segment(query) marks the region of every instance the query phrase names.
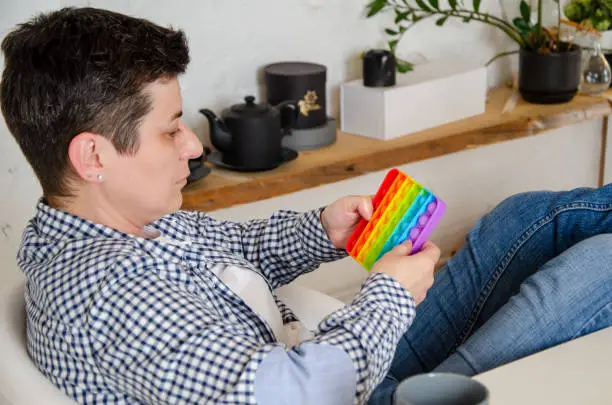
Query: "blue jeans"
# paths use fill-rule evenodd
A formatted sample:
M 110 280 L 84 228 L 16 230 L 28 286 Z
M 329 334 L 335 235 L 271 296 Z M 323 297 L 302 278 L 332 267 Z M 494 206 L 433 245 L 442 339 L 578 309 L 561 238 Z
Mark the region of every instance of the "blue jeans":
M 400 380 L 419 373 L 436 371 L 475 375 L 544 349 L 612 325 L 612 184 L 596 189 L 583 188 L 565 192 L 531 192 L 510 197 L 481 219 L 468 234 L 463 248 L 447 262 L 438 274 L 425 300 L 417 309 L 416 320 L 399 342 L 389 373 L 371 395 L 368 405 L 392 405 L 394 391 Z

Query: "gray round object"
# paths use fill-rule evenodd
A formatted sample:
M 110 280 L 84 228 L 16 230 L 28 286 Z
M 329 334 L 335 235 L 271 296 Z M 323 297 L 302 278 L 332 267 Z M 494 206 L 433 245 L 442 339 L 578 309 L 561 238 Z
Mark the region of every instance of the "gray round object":
M 469 377 L 457 374 L 447 373 L 431 373 L 429 374 L 421 374 L 410 377 L 402 381 L 395 390 L 393 405 L 487 405 L 489 396 L 488 389 L 481 383 Z
M 337 120 L 328 116 L 327 123 L 321 126 L 308 129 L 292 129 L 290 135 L 287 135 L 282 138 L 282 146 L 296 150 L 305 150 L 318 149 L 335 143 L 337 135 Z

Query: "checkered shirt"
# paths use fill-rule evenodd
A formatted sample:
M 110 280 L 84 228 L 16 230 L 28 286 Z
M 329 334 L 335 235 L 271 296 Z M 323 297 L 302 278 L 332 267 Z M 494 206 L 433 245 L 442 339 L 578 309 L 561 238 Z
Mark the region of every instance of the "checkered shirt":
M 321 208 L 309 212 L 280 211 L 268 218 L 239 223 L 216 220 L 201 212 L 179 211 L 150 224 L 170 240 L 165 242 L 132 236 L 52 208 L 42 200 L 38 203 L 35 216 L 26 227 L 18 255 L 19 266 L 26 275 L 27 347 L 33 360 L 48 379 L 80 404 L 255 404 L 256 370 L 273 349 L 299 350 L 299 345 L 290 349 L 277 342 L 268 324 L 259 317 L 210 270 L 217 264 L 236 265 L 262 274 L 273 290 L 318 267 L 321 263 L 345 257 L 347 253 L 331 245 L 320 222 Z M 310 344 L 334 346 L 343 350 L 354 367 L 356 381 L 354 403 L 363 403 L 388 370 L 398 341 L 414 318 L 414 299 L 393 278 L 379 273 L 369 277 L 352 303 L 331 314 L 321 322 Z M 295 320 L 295 315 L 277 299 L 285 323 Z

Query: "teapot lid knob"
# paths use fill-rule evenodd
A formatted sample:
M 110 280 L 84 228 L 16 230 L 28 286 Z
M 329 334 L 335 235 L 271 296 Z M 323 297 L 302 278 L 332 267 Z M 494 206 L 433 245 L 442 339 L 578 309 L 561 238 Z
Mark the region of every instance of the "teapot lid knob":
M 232 106 L 222 114 L 223 118 L 243 118 L 256 117 L 273 113 L 269 106 L 266 103 L 260 104 L 255 103 L 255 97 L 251 95 L 244 97 L 245 103 L 240 104 L 236 104 Z

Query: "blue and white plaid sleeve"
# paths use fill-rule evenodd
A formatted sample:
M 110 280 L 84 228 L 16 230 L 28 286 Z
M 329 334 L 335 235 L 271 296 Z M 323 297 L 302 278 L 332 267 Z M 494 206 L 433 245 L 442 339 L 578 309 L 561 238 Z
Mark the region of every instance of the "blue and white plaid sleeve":
M 351 304 L 331 314 L 321 322 L 312 340 L 303 342 L 295 348 L 284 353 L 278 348 L 270 352 L 259 366 L 255 386 L 258 403 L 269 405 L 292 403 L 299 397 L 304 404 L 333 405 L 349 403 L 362 404 L 366 402 L 374 388 L 380 383 L 388 371 L 399 340 L 413 321 L 415 314 L 415 304 L 411 296 L 398 282 L 388 275 L 380 273 L 368 277 L 359 294 Z M 332 349 L 341 349 L 341 355 Z
M 356 404 L 364 403 L 375 386 L 380 382 L 387 371 L 399 339 L 414 318 L 414 301 L 398 282 L 385 274 L 374 274 L 364 284 L 361 291 L 352 304 L 328 316 L 321 324 L 314 338 L 290 349 L 273 342 L 229 317 L 220 316 L 213 302 L 202 298 L 200 292 L 170 278 L 167 273 L 159 273 L 153 267 L 122 275 L 106 283 L 92 304 L 88 319 L 96 368 L 101 372 L 110 388 L 117 392 L 124 392 L 144 403 L 224 404 L 293 403 L 296 392 L 301 394 L 302 403 L 315 403 L 321 405 L 346 403 L 347 399 Z
M 314 210 L 301 213 L 288 210 L 277 211 L 269 218 L 252 220 L 241 223 L 237 222 L 216 220 L 201 212 L 189 212 L 189 218 L 199 230 L 199 234 L 219 246 L 228 246 L 236 254 L 240 255 L 259 268 L 274 288 L 287 284 L 302 274 L 315 270 L 321 263 L 336 260 L 347 256 L 346 250 L 335 248 L 329 240 L 321 223 L 320 217 L 323 207 Z

